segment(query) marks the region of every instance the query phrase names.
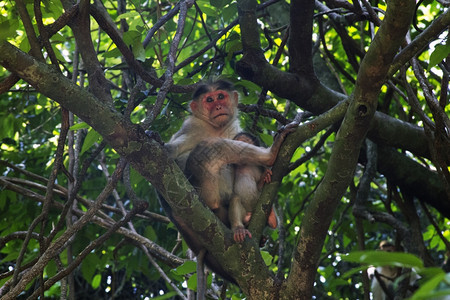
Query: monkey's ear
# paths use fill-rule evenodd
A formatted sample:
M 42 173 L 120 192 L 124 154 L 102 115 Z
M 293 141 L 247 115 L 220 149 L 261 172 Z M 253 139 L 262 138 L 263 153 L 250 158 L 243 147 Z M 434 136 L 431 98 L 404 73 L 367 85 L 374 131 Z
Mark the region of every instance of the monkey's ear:
M 239 101 L 239 93 L 237 91 L 233 91 L 232 94 L 232 96 L 236 106 L 237 106 L 237 105 Z
M 192 112 L 197 110 L 198 108 L 198 104 L 197 102 L 193 100 L 193 101 L 190 102 L 190 108 Z

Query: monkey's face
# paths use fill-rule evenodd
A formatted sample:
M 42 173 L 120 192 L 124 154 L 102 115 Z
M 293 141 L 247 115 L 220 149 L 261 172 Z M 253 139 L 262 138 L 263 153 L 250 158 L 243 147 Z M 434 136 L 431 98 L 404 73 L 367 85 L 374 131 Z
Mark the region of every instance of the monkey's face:
M 209 122 L 211 124 L 216 127 L 222 127 L 226 125 L 233 119 L 237 105 L 237 101 L 234 100 L 228 91 L 222 90 L 217 90 L 208 92 L 202 95 L 198 101 L 193 101 L 191 104 L 191 110 L 202 118 L 206 118 Z

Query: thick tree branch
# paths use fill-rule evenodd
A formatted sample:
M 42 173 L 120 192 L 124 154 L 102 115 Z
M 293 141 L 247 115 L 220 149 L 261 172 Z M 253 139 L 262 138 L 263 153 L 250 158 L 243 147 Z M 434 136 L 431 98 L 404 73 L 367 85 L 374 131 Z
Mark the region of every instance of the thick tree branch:
M 256 275 L 251 282 L 248 277 L 239 282 L 244 291 L 258 288 L 262 285 L 269 286 L 272 280 L 259 251 L 255 251 L 258 245 L 254 242 L 237 245 L 233 240 L 231 231 L 215 217 L 213 213 L 200 202 L 196 193 L 174 161 L 168 158 L 166 151 L 156 141 L 150 140 L 141 127 L 128 121 L 119 113 L 111 109 L 88 92 L 75 85 L 69 80 L 46 65 L 38 62 L 28 55 L 5 41 L 0 43 L 0 52 L 5 53 L 0 58 L 0 64 L 21 77 L 43 94 L 64 106 L 89 124 L 122 156 L 145 178 L 159 191 L 170 205 L 175 214 L 184 218 L 178 222 L 185 224 L 195 232 L 199 241 L 224 267 L 234 278 L 242 277 L 242 274 Z M 237 262 L 236 257 L 240 257 L 245 264 Z
M 441 214 L 450 219 L 450 200 L 447 196 L 443 186 L 444 186 L 440 176 L 435 172 L 428 169 L 416 162 L 410 159 L 396 151 L 387 147 L 378 147 L 378 155 L 378 170 L 386 176 L 388 180 L 400 187 L 404 193 L 413 195 L 417 197 L 421 200 L 429 204 L 438 209 Z M 392 169 L 391 163 L 389 163 L 395 160 L 397 167 Z
M 319 83 L 310 76 L 300 76 L 296 74 L 284 72 L 273 66 L 266 61 L 263 56 L 261 50 L 257 48 L 259 44 L 258 26 L 256 22 L 255 12 L 251 10 L 255 7 L 247 4 L 250 0 L 238 2 L 241 5 L 246 5 L 240 14 L 240 18 L 243 44 L 247 45 L 244 49 L 244 57 L 236 64 L 236 71 L 245 78 L 263 87 L 268 89 L 280 97 L 288 99 L 295 103 L 302 108 L 315 114 L 321 114 L 346 98 L 346 96 L 331 90 Z M 426 137 L 422 128 L 396 119 L 379 112 L 377 112 L 372 122 L 369 134 L 369 137 L 376 142 L 408 150 L 419 156 L 430 157 L 427 141 Z
M 437 18 L 422 32 L 409 44 L 399 53 L 395 57 L 391 65 L 388 73 L 388 77 L 392 76 L 413 57 L 418 54 L 422 51 L 428 46 L 430 42 L 438 38 L 440 33 L 446 29 L 450 24 L 450 9 L 448 9 Z
M 112 180 L 110 180 L 98 197 L 94 206 L 90 207 L 84 216 L 77 221 L 52 243 L 45 250 L 39 258 L 36 264 L 32 266 L 29 270 L 25 272 L 17 284 L 12 286 L 11 290 L 4 296 L 4 300 L 14 299 L 25 289 L 26 285 L 42 272 L 46 264 L 57 255 L 65 248 L 64 246 L 69 239 L 74 234 L 89 222 L 100 208 L 102 203 L 107 197 L 115 186 L 121 175 L 124 164 L 116 169 Z
M 375 113 L 379 93 L 390 64 L 406 33 L 413 16 L 415 6 L 415 2 L 411 0 L 389 2 L 386 16 L 372 44 L 362 62 L 358 75 L 354 92 L 350 99 L 350 105 L 337 135 L 324 179 L 318 188 L 313 200 L 309 205 L 306 211 L 300 232 L 300 239 L 294 254 L 290 275 L 286 284 L 286 293 L 300 295 L 306 299 L 311 298 L 311 289 L 313 285 L 317 266 L 323 244 L 336 208 L 341 198 L 351 181 L 359 155 L 361 145 L 369 129 L 370 123 Z
M 299 95 L 303 99 L 308 99 L 311 95 L 315 85 L 311 84 L 311 80 L 315 82 L 315 77 L 307 76 L 283 72 L 269 63 L 265 58 L 261 48 L 260 40 L 259 27 L 257 23 L 256 12 L 256 0 L 239 0 L 238 5 L 239 20 L 241 27 L 241 39 L 245 56 L 236 64 L 236 70 L 241 76 L 258 84 L 267 89 L 275 92 L 282 91 L 289 93 L 291 91 L 295 92 L 284 98 L 293 98 Z M 300 87 L 302 94 L 295 93 L 297 90 L 293 91 L 293 86 Z
M 303 142 L 312 137 L 329 126 L 340 121 L 343 117 L 349 105 L 348 101 L 343 101 L 334 108 L 312 120 L 303 124 L 294 132 L 288 135 L 280 150 L 276 161 L 272 169 L 273 174 L 271 183 L 267 184 L 264 186 L 261 199 L 255 209 L 251 220 L 249 226 L 250 231 L 256 236 L 260 236 L 262 230 L 267 220 L 265 213 L 269 210 L 265 209 L 270 206 L 277 193 L 281 181 L 289 167 L 290 160 L 296 150 Z
M 295 1 L 291 1 L 290 10 L 290 34 L 288 47 L 289 47 L 290 68 L 290 72 L 303 75 L 308 77 L 315 78 L 312 57 L 312 27 L 315 4 L 314 0 L 297 0 Z

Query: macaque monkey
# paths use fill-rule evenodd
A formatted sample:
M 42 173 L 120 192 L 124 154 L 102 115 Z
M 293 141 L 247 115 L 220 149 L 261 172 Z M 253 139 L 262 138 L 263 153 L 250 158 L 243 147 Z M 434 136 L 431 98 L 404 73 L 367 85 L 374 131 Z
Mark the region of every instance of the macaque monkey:
M 169 142 L 165 144 L 171 158 L 174 158 L 184 172 L 186 161 L 191 151 L 203 140 L 211 138 L 225 138 L 232 139 L 241 129 L 238 118 L 238 112 L 237 108 L 239 97 L 238 93 L 230 82 L 223 80 L 219 80 L 209 84 L 201 84 L 194 93 L 192 102 L 190 104 L 190 109 L 192 113 L 184 122 L 181 129 L 173 135 Z
M 409 276 L 408 282 L 401 282 L 406 285 L 404 291 L 402 287 L 399 291 L 405 294 L 401 296 L 404 297 L 410 296 L 413 291 L 417 288 L 417 281 L 420 277 L 415 271 L 414 269 L 409 270 L 405 270 L 404 269 L 402 273 L 402 268 L 390 266 L 382 266 L 372 269 L 373 274 L 372 285 L 373 300 L 384 300 L 397 298 L 400 295 L 396 295 L 395 287 L 394 283 L 396 279 L 400 276 Z M 381 241 L 378 250 L 389 252 L 393 252 L 397 251 L 395 245 L 390 242 L 386 241 Z
M 229 226 L 230 217 L 229 219 L 228 209 L 231 200 L 234 195 L 234 184 L 242 184 L 241 189 L 246 189 L 245 182 L 238 183 L 237 180 L 233 181 L 233 169 L 230 170 L 230 163 L 235 165 L 263 166 L 268 167 L 272 166 L 276 159 L 281 145 L 288 133 L 292 132 L 298 125 L 297 123 L 290 123 L 280 133 L 275 136 L 273 145 L 269 148 L 258 147 L 248 143 L 237 140 L 223 139 L 213 138 L 202 141 L 191 152 L 186 163 L 186 174 L 194 187 L 196 187 L 200 198 L 216 215 L 225 225 Z M 253 179 L 250 185 L 255 185 L 255 180 Z M 245 219 L 245 215 L 237 218 Z M 239 211 L 236 207 L 235 211 Z
M 232 83 L 224 80 L 219 80 L 214 82 L 201 84 L 193 94 L 193 99 L 190 104 L 190 109 L 192 113 L 184 122 L 180 130 L 173 135 L 169 142 L 164 145 L 170 157 L 174 159 L 182 170 L 186 173 L 190 173 L 185 168 L 187 159 L 192 151 L 200 142 L 213 138 L 221 138 L 232 139 L 241 129 L 238 118 L 238 112 L 237 108 L 239 96 Z M 161 204 L 169 217 L 174 223 L 183 236 L 192 251 L 197 255 L 203 250 L 203 246 L 201 245 L 192 229 L 184 223 L 182 216 L 175 215 L 165 200 L 161 197 L 159 197 Z M 210 253 L 206 252 L 204 255 L 204 261 L 212 270 L 230 282 L 234 282 L 234 279 L 230 276 L 227 273 Z M 224 186 L 228 186 L 232 190 L 232 182 L 234 175 L 232 168 L 228 167 L 222 171 L 222 177 L 220 180 Z
M 271 166 L 274 162 L 282 142 L 286 135 L 295 128 L 293 124 L 275 138 L 274 144 L 269 149 L 257 147 L 240 141 L 231 140 L 241 131 L 238 119 L 237 105 L 239 96 L 232 84 L 227 81 L 220 80 L 209 84 L 203 84 L 194 92 L 190 107 L 192 114 L 184 122 L 181 129 L 173 135 L 169 142 L 165 145 L 170 157 L 175 160 L 197 190 L 200 198 L 216 215 L 229 228 L 228 207 L 233 193 L 234 177 L 235 173 L 232 164 L 252 164 L 258 166 Z M 184 222 L 182 216 L 174 215 L 170 207 L 165 200 L 160 197 L 161 203 L 168 215 L 180 231 L 191 249 L 196 255 L 202 250 L 202 246 L 191 229 Z M 222 268 L 220 264 L 207 252 L 205 256 L 205 262 L 216 272 L 229 281 L 234 281 Z
M 373 300 L 380 300 L 393 299 L 393 284 L 395 280 L 400 274 L 400 269 L 396 267 L 386 266 L 382 266 L 375 268 L 373 276 L 371 288 L 373 295 Z M 390 242 L 386 241 L 381 241 L 378 250 L 389 252 L 395 252 L 396 250 L 395 245 Z
M 270 182 L 272 173 L 270 169 L 255 165 L 243 164 L 235 165 L 235 176 L 233 196 L 231 200 L 228 213 L 229 213 L 229 219 L 234 235 L 234 240 L 237 242 L 243 242 L 246 236 L 252 237 L 250 232 L 246 228 L 251 218 L 252 213 L 259 199 L 263 185 Z M 248 133 L 242 132 L 235 136 L 234 140 L 245 142 L 256 146 L 260 146 L 260 144 L 256 137 Z M 277 218 L 274 210 L 272 206 L 268 219 L 268 226 L 272 228 L 277 228 Z

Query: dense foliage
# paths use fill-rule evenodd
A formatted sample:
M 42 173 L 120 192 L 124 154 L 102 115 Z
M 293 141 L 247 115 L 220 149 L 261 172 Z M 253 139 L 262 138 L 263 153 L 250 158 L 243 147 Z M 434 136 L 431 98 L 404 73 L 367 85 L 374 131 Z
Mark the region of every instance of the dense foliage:
M 261 250 L 255 241 L 233 246 L 237 257 L 220 260 L 235 274 L 237 285 L 224 283 L 217 275 L 208 276 L 208 297 L 263 299 L 271 299 L 274 294 L 286 299 L 369 299 L 369 283 L 365 270 L 371 265 L 391 265 L 414 269 L 420 276 L 416 298 L 450 294 L 449 256 L 450 252 L 450 150 L 449 91 L 450 55 L 448 1 L 353 1 L 329 0 L 323 1 L 183 0 L 179 2 L 155 1 L 72 1 L 68 0 L 0 1 L 0 189 L 0 297 L 43 298 L 190 298 L 196 288 L 196 263 L 174 225 L 166 218 L 156 196 L 159 191 L 172 206 L 199 201 L 158 142 L 140 133 L 149 128 L 167 142 L 188 114 L 188 103 L 197 82 L 223 76 L 233 82 L 241 95 L 240 114 L 242 127 L 270 146 L 277 129 L 295 119 L 303 124 L 288 138 L 274 168 L 273 184 L 265 189 L 262 201 L 274 202 L 280 221 L 278 230 L 264 230 L 268 241 Z M 405 253 L 391 256 L 363 250 L 375 250 L 381 240 L 391 240 Z M 405 297 L 405 281 L 399 280 L 395 290 L 398 297 Z M 245 256 L 259 249 L 265 265 L 260 266 L 258 258 Z M 169 197 L 167 186 L 177 190 Z

